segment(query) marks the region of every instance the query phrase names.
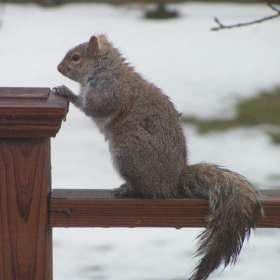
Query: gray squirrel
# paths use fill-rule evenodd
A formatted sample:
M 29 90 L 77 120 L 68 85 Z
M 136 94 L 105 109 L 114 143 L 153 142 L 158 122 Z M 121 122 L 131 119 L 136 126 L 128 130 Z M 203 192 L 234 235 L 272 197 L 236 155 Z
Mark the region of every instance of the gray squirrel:
M 141 77 L 125 60 L 117 49 L 108 41 L 107 36 L 103 35 L 92 36 L 88 42 L 79 45 L 68 52 L 57 68 L 60 73 L 80 84 L 80 92 L 77 96 L 65 86 L 60 86 L 53 89 L 55 93 L 69 98 L 71 102 L 93 120 L 108 141 L 114 167 L 125 181 L 119 188 L 113 190 L 114 195 L 120 197 L 133 196 L 156 199 L 171 198 L 200 198 L 209 200 L 210 213 L 206 220 L 206 228 L 199 236 L 200 240 L 196 255 L 201 257 L 189 280 L 204 280 L 221 265 L 235 264 L 243 245 L 245 238 L 249 238 L 252 229 L 256 227 L 253 210 L 258 210 L 262 216 L 263 212 L 258 191 L 243 177 L 236 173 L 211 164 L 203 163 L 188 166 L 186 144 L 180 120 L 180 116 L 167 96 L 158 88 Z

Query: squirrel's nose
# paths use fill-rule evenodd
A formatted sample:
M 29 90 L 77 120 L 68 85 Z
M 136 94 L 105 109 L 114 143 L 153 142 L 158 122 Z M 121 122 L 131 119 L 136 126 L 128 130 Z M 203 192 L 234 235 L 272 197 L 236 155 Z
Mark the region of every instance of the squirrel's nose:
M 57 69 L 61 74 L 62 68 L 61 64 L 60 63 L 57 67 Z

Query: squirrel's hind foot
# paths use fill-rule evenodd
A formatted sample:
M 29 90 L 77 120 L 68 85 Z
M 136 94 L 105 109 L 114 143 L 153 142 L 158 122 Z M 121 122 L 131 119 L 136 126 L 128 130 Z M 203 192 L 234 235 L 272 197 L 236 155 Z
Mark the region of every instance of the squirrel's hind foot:
M 137 195 L 134 190 L 128 183 L 125 183 L 123 184 L 118 188 L 113 189 L 112 192 L 114 196 L 119 197 L 138 196 Z

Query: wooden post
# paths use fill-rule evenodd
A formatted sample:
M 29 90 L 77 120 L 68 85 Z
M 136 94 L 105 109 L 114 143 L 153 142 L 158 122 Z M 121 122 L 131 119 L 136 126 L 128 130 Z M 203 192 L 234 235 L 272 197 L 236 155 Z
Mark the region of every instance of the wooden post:
M 51 94 L 49 88 L 0 88 L 0 280 L 52 280 L 52 232 L 49 222 L 49 209 L 51 190 L 50 138 L 55 136 L 67 111 L 68 103 L 65 99 Z

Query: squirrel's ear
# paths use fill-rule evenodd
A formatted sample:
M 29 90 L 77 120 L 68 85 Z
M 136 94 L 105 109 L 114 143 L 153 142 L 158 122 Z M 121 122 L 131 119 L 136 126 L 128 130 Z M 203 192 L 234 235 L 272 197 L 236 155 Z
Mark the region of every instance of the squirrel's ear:
M 92 53 L 97 53 L 95 52 L 99 51 L 99 47 L 97 37 L 93 36 L 92 36 L 89 41 L 89 51 Z

